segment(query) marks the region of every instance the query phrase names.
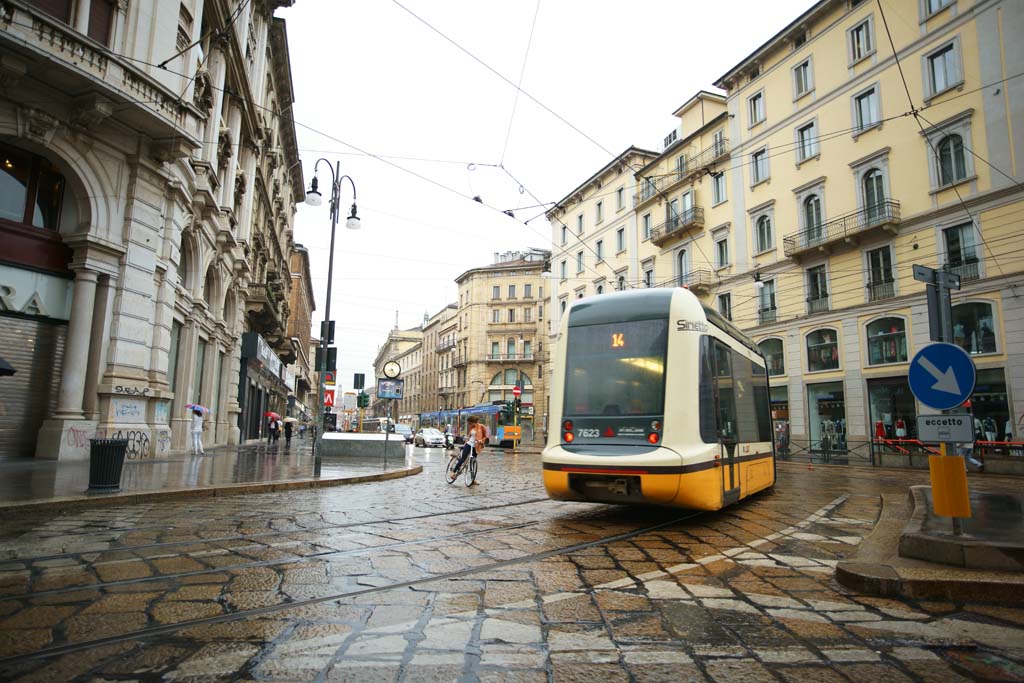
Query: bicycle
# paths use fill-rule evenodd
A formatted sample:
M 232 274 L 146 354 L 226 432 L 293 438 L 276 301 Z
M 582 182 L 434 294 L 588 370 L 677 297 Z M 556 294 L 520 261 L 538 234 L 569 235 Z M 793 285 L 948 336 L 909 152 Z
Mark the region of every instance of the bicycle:
M 464 458 L 461 453 L 457 454 L 452 453 L 450 456 L 448 464 L 445 472 L 446 480 L 449 485 L 454 484 L 458 479 L 460 474 L 464 473 L 466 486 L 472 486 L 475 481 L 477 473 L 477 457 L 474 452 Z

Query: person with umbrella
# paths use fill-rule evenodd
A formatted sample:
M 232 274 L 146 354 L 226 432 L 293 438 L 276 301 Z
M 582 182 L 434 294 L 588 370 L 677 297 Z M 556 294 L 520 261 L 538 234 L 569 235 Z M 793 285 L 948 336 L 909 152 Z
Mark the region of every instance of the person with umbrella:
M 286 446 L 290 446 L 293 430 L 293 423 L 297 421 L 295 418 L 289 417 L 283 418 L 284 427 L 284 431 L 286 442 Z
M 209 409 L 203 406 L 196 404 L 187 404 L 185 408 L 190 410 L 192 414 L 191 420 L 192 452 L 195 455 L 203 454 L 204 450 L 201 438 L 204 427 L 204 415 L 208 413 Z

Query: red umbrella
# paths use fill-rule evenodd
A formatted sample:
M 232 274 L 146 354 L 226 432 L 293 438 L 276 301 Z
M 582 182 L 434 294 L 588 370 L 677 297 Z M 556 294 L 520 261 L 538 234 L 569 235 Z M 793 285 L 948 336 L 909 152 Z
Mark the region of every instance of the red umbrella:
M 269 417 L 275 419 L 279 419 L 282 417 L 277 413 L 272 411 L 268 411 L 264 413 L 264 417 Z

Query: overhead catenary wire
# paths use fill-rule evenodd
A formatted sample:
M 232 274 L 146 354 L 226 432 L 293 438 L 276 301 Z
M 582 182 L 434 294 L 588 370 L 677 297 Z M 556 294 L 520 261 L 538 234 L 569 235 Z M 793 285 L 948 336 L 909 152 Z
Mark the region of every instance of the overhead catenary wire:
M 540 7 L 540 0 L 537 0 L 523 61 L 510 114 L 503 147 L 499 162 L 499 166 L 503 164 L 511 135 L 514 120 L 519 97 L 531 47 Z

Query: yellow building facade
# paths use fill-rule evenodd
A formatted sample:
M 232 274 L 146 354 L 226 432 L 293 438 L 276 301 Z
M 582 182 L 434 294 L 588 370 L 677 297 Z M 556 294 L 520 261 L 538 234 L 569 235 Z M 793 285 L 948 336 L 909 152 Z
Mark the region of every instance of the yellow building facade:
M 930 340 L 924 286 L 911 277 L 914 263 L 959 273 L 963 288 L 953 296 L 954 340 L 974 357 L 979 379 L 971 405 L 983 439 L 1003 440 L 1021 432 L 1024 390 L 1021 240 L 1024 97 L 1024 49 L 1013 38 L 1024 34 L 1024 4 L 1008 0 L 897 0 L 882 4 L 852 0 L 822 0 L 717 80 L 725 96 L 701 91 L 674 113 L 681 121 L 661 152 L 635 174 L 634 209 L 639 286 L 687 286 L 759 341 L 772 377 L 772 405 L 777 438 L 791 450 L 847 452 L 851 462 L 868 459 L 872 439 L 914 438 L 916 415 L 931 411 L 914 400 L 906 380 L 909 358 Z M 557 250 L 561 216 L 549 214 Z M 562 281 L 553 296 L 569 298 L 575 290 Z

